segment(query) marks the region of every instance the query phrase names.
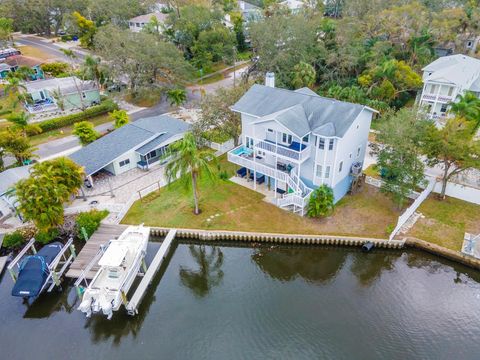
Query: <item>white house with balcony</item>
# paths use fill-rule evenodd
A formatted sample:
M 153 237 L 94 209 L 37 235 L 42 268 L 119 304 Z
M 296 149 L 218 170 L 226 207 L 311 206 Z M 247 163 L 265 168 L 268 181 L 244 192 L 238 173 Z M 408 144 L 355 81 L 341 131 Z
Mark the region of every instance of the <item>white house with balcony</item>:
M 455 102 L 458 97 L 468 91 L 475 93 L 480 97 L 480 60 L 464 55 L 459 54 L 439 58 L 422 69 L 424 86 L 419 101 L 420 106 L 426 109 L 431 119 L 441 119 L 447 116 L 450 103 Z
M 303 215 L 311 192 L 324 183 L 333 189 L 336 203 L 349 191 L 353 179 L 352 172 L 358 174 L 361 170 L 367 146 L 371 120 L 376 111 L 366 106 L 344 102 L 322 97 L 307 88 L 294 91 L 274 87 L 272 74 L 267 74 L 267 86 L 254 85 L 231 109 L 241 114 L 242 128 L 241 140 L 242 145 L 228 152 L 228 160 L 240 166 L 237 174 L 253 181 L 253 188 L 257 190 L 257 183 L 266 186 L 274 192 L 277 206 L 290 209 Z

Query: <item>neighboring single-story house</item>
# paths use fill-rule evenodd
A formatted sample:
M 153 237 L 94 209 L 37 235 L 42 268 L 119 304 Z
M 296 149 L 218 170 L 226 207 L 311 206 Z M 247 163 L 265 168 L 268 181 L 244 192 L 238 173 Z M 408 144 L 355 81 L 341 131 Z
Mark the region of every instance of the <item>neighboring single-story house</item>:
M 155 17 L 160 25 L 164 24 L 168 16 L 169 15 L 161 12 L 154 12 L 147 14 L 138 16 L 133 18 L 129 20 L 129 27 L 132 32 L 138 32 L 142 31 L 146 24 L 147 24 L 151 21 L 152 17 Z M 160 33 L 162 31 L 162 27 L 160 27 L 159 29 Z
M 31 102 L 26 105 L 27 110 L 32 113 L 35 113 L 60 109 L 65 110 L 80 109 L 84 107 L 100 104 L 100 95 L 99 90 L 95 82 L 81 80 L 76 77 L 68 77 L 64 78 L 56 78 L 26 83 L 26 92 L 31 96 Z
M 108 172 L 114 175 L 118 175 L 134 168 L 138 167 L 146 170 L 151 165 L 160 161 L 169 145 L 174 142 L 183 138 L 184 134 L 190 130 L 190 125 L 183 121 L 167 115 L 161 115 L 152 117 L 144 118 L 128 124 L 110 133 L 70 155 L 71 159 L 84 168 L 85 173 L 92 183 L 91 176 L 103 170 Z
M 6 78 L 9 72 L 13 72 L 17 71 L 21 67 L 25 67 L 29 68 L 33 70 L 33 74 L 30 76 L 30 80 L 35 80 L 44 79 L 44 74 L 41 68 L 42 60 L 31 57 L 20 55 L 15 55 L 6 58 L 0 62 L 0 79 Z
M 17 182 L 30 176 L 30 170 L 31 166 L 23 166 L 21 167 L 11 168 L 4 171 L 0 173 L 0 218 L 15 212 L 15 206 L 16 201 L 14 193 L 14 188 Z

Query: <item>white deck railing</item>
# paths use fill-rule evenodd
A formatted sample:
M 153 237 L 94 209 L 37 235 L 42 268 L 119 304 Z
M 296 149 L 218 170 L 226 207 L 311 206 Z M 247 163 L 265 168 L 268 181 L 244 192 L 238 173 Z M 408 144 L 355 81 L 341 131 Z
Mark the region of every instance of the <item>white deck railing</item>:
M 309 153 L 309 147 L 307 146 L 302 151 L 298 151 L 279 145 L 266 141 L 261 140 L 256 143 L 255 146 L 260 149 L 276 154 L 280 156 L 295 160 L 296 161 L 303 161 L 308 157 Z

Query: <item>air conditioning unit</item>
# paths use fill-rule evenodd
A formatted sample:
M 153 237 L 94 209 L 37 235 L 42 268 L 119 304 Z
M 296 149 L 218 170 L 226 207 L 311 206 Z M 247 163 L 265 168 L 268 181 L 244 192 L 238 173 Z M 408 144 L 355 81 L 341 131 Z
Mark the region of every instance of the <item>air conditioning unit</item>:
M 351 170 L 351 174 L 354 175 L 360 175 L 362 171 L 362 163 L 360 162 L 356 162 L 352 164 Z

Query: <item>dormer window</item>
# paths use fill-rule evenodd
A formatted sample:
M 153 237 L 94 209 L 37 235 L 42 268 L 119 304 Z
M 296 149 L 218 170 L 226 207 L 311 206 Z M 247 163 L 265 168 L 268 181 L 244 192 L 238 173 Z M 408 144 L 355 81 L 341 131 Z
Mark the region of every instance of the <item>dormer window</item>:
M 302 140 L 303 142 L 308 143 L 309 141 L 309 135 L 307 135 L 303 137 Z

